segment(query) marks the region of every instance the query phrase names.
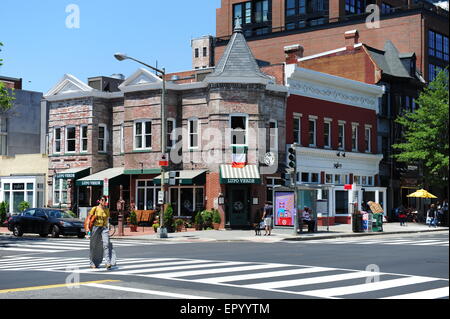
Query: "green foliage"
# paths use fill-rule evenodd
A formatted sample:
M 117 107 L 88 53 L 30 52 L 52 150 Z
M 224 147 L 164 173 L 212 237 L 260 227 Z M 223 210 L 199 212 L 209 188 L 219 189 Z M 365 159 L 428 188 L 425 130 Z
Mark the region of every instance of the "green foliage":
M 133 225 L 137 226 L 138 225 L 137 216 L 135 212 L 136 211 L 132 211 L 130 214 L 130 224 Z
M 9 110 L 12 106 L 12 102 L 15 100 L 13 91 L 12 89 L 10 94 L 10 90 L 7 89 L 5 84 L 1 82 L 0 83 L 0 112 Z M 4 60 L 0 59 L 0 66 L 2 66 L 2 61 Z M 0 41 L 0 47 L 4 45 Z
M 173 209 L 171 204 L 168 204 L 166 207 L 164 214 L 163 221 L 164 219 L 164 224 L 163 224 L 168 230 L 170 233 L 174 226 L 173 213 Z
M 221 222 L 221 218 L 220 214 L 218 210 L 214 209 L 213 212 L 213 220 L 212 218 L 213 223 L 220 224 Z
M 202 225 L 203 223 L 202 212 L 198 212 L 195 217 L 194 219 L 194 223 L 198 225 Z
M 5 202 L 0 202 L 0 223 L 1 225 L 4 221 L 5 223 L 7 213 L 9 209 L 9 205 L 8 202 L 3 201 Z
M 23 200 L 20 204 L 19 202 L 18 208 L 20 212 L 22 212 L 29 208 L 30 208 L 30 204 L 28 202 L 24 201 Z
M 443 179 L 448 178 L 449 160 L 449 141 L 448 137 L 449 123 L 449 85 L 447 72 L 441 71 L 436 78 L 420 95 L 416 102 L 419 107 L 413 112 L 408 112 L 395 121 L 403 127 L 403 142 L 392 146 L 400 152 L 393 157 L 400 162 L 404 162 L 410 164 L 422 164 L 425 182 L 430 185 L 438 185 L 442 184 Z

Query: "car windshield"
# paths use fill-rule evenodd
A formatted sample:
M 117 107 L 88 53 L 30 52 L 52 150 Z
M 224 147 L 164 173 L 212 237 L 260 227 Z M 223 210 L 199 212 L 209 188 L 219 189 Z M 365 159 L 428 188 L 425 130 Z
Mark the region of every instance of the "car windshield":
M 72 218 L 71 215 L 65 212 L 61 211 L 48 211 L 46 212 L 48 216 L 56 218 Z

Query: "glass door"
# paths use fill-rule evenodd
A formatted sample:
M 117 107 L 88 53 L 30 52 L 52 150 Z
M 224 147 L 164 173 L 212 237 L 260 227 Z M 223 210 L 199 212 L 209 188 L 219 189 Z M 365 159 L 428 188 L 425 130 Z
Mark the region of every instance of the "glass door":
M 229 208 L 230 216 L 230 220 L 231 226 L 248 226 L 248 188 L 244 187 L 229 188 L 230 200 Z

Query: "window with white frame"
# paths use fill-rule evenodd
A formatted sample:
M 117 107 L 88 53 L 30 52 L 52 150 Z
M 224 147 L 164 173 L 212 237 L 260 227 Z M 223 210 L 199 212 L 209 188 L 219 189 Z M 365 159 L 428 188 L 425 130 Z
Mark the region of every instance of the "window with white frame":
M 333 184 L 333 174 L 325 174 L 325 183 L 328 184 Z
M 151 150 L 152 146 L 152 122 L 149 120 L 139 120 L 134 123 L 134 150 Z
M 301 117 L 297 116 L 294 116 L 293 121 L 293 127 L 294 139 L 294 143 L 301 145 Z
M 352 124 L 352 151 L 358 151 L 358 124 Z
M 231 136 L 231 140 L 232 146 L 246 146 L 247 144 L 247 137 L 248 117 L 245 115 L 231 115 L 230 118 Z
M 107 126 L 104 124 L 99 124 L 98 144 L 98 151 L 101 152 L 107 152 L 107 136 L 108 138 Z
M 365 151 L 368 153 L 372 152 L 371 151 L 371 134 L 372 130 L 370 126 L 366 126 L 365 129 L 365 146 L 366 144 Z
M 189 149 L 195 149 L 199 147 L 199 120 L 195 118 L 188 120 L 189 141 L 189 146 L 188 144 Z
M 354 175 L 353 177 L 354 181 L 353 179 L 354 184 L 361 185 L 361 176 Z
M 302 174 L 301 172 L 301 182 L 304 183 L 308 183 L 310 181 L 309 177 L 310 179 L 310 174 L 308 173 L 303 172 Z
M 72 153 L 76 152 L 76 127 L 74 126 L 69 126 L 67 127 L 66 128 L 65 134 L 66 138 L 65 141 L 66 141 L 65 148 L 65 152 L 68 153 Z
M 316 184 L 320 183 L 320 174 L 318 173 L 311 173 L 311 183 L 316 183 Z
M 278 150 L 278 125 L 277 121 L 273 120 L 271 120 L 269 126 L 269 145 L 271 150 Z
M 326 120 L 324 123 L 324 147 L 327 148 L 331 148 L 331 122 L 330 120 Z
M 80 152 L 87 152 L 88 150 L 88 125 L 81 125 L 80 128 Z
M 54 206 L 61 205 L 66 205 L 68 202 L 68 181 L 65 179 L 60 179 L 54 178 L 53 185 L 54 185 L 53 190 L 53 204 Z
M 339 123 L 338 130 L 338 149 L 344 150 L 345 148 L 345 123 Z
M 309 120 L 309 146 L 314 147 L 316 146 L 316 121 L 318 121 L 314 118 L 312 116 Z
M 62 132 L 61 128 L 57 127 L 58 128 L 54 128 L 54 138 L 53 153 L 57 154 L 61 153 L 61 146 L 62 136 L 61 132 Z
M 0 156 L 3 155 L 7 155 L 7 119 L 4 117 L 0 117 Z
M 166 141 L 167 148 L 171 149 L 172 148 L 175 146 L 176 142 L 176 136 L 175 132 L 176 128 L 176 120 L 172 118 L 171 118 L 167 120 L 167 143 Z
M 120 129 L 120 152 L 122 155 L 125 151 L 125 144 L 124 137 L 125 139 L 124 130 L 124 124 L 121 124 Z
M 138 210 L 151 210 L 156 209 L 156 205 L 158 198 L 158 192 L 162 189 L 158 186 L 155 186 L 152 181 L 148 180 L 137 180 L 136 189 L 136 204 Z

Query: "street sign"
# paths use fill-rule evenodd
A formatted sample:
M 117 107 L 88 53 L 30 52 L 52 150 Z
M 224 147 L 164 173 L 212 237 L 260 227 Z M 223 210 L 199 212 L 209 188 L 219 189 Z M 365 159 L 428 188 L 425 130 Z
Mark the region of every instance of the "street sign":
M 109 179 L 107 178 L 104 179 L 103 188 L 103 195 L 105 196 L 109 196 Z
M 164 204 L 164 193 L 163 191 L 159 191 L 158 194 L 158 204 L 160 205 Z
M 170 166 L 169 165 L 169 154 L 161 154 L 161 157 L 159 161 L 159 166 L 164 167 Z
M 344 186 L 344 190 L 352 190 L 353 189 L 353 185 L 351 184 L 347 184 Z

